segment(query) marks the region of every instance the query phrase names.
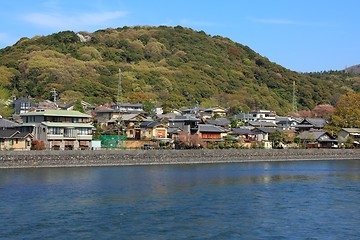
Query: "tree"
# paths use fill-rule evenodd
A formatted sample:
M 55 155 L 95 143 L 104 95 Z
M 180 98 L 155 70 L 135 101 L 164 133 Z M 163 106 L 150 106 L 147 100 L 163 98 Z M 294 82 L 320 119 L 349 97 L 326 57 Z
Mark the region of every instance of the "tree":
M 273 148 L 282 148 L 281 145 L 285 142 L 286 136 L 282 131 L 277 130 L 269 134 L 269 140 L 271 140 L 273 144 Z
M 85 111 L 80 99 L 78 99 L 75 103 L 73 107 L 73 110 L 78 111 L 84 113 L 85 113 Z
M 144 103 L 143 101 L 143 108 L 146 113 L 151 116 L 155 114 L 155 104 L 149 101 L 145 101 Z
M 337 103 L 335 112 L 331 119 L 331 123 L 336 126 L 343 127 L 348 127 L 360 128 L 360 93 L 350 92 L 348 93 L 340 96 L 340 97 Z
M 327 104 L 320 104 L 322 105 L 317 105 L 312 111 L 314 116 L 317 117 L 327 118 L 332 114 L 335 112 L 335 108 L 331 105 Z

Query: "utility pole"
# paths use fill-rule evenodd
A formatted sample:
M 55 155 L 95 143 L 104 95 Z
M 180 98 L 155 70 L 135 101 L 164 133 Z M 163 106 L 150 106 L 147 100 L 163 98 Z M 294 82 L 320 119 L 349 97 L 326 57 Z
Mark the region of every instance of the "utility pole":
M 56 104 L 54 105 L 58 105 L 56 103 L 57 99 L 57 95 L 58 95 L 55 88 L 53 88 L 51 92 L 53 97 L 53 102 Z
M 296 95 L 296 84 L 294 80 L 293 83 L 293 94 L 292 105 L 292 109 L 293 113 L 296 113 L 297 112 L 297 108 Z
M 121 74 L 121 70 L 119 67 L 118 86 L 117 100 L 118 114 L 119 114 L 118 121 L 118 146 L 119 148 L 123 148 L 123 144 L 121 138 L 120 140 L 121 136 L 119 135 L 124 135 L 124 132 L 121 113 L 121 108 L 120 108 L 122 104 L 122 81 Z

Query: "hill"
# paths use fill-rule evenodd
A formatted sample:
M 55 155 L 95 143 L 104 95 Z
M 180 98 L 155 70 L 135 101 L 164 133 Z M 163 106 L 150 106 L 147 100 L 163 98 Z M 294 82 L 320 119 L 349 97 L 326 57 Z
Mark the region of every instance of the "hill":
M 51 99 L 51 90 L 55 88 L 59 93 L 60 101 L 68 102 L 81 98 L 89 102 L 98 104 L 117 101 L 119 70 L 121 70 L 122 90 L 122 101 L 133 103 L 150 101 L 167 109 L 195 105 L 198 101 L 202 107 L 218 105 L 231 108 L 235 111 L 254 109 L 271 109 L 283 115 L 292 111 L 293 82 L 296 83 L 298 109 L 312 109 L 315 105 L 323 103 L 335 104 L 339 95 L 350 90 L 359 91 L 359 76 L 355 74 L 351 76 L 338 72 L 302 74 L 286 69 L 255 52 L 248 47 L 220 36 L 209 36 L 204 32 L 178 26 L 172 27 L 158 26 L 160 27 L 128 27 L 100 30 L 93 33 L 65 31 L 46 36 L 38 36 L 31 39 L 22 38 L 15 45 L 0 50 L 0 92 L 3 98 L 14 94 L 18 97 L 29 95 L 42 99 Z
M 347 68 L 344 70 L 347 72 L 360 74 L 360 63 L 359 65 L 355 65 Z

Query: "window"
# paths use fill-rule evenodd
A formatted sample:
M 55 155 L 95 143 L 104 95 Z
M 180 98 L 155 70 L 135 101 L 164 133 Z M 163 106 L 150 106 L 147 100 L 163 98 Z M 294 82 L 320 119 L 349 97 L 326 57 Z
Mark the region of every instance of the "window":
M 10 145 L 14 145 L 13 139 L 10 139 L 9 142 Z
M 50 134 L 59 135 L 61 134 L 61 128 L 57 127 L 49 127 L 49 132 Z
M 78 128 L 77 131 L 78 129 L 78 134 L 81 135 L 90 135 L 91 133 L 89 128 Z

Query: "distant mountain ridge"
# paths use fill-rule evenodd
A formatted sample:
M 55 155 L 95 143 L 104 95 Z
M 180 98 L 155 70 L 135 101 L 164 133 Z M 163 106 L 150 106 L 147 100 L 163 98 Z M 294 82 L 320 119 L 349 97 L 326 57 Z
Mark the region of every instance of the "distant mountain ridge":
M 360 74 L 360 64 L 352 66 L 344 69 L 346 70 L 344 71 L 358 74 Z
M 318 104 L 327 103 L 334 105 L 339 95 L 351 90 L 360 91 L 359 76 L 346 74 L 342 71 L 301 74 L 282 67 L 257 53 L 248 47 L 220 36 L 210 36 L 202 31 L 197 31 L 179 26 L 175 27 L 137 27 L 98 30 L 94 33 L 65 31 L 45 36 L 38 36 L 31 39 L 22 37 L 15 45 L 0 50 L 0 91 L 2 95 L 22 97 L 28 95 L 41 99 L 52 99 L 51 90 L 57 89 L 59 102 L 70 102 L 80 98 L 91 103 L 121 102 L 138 103 L 150 102 L 168 109 L 195 106 L 198 102 L 201 106 L 208 107 L 218 105 L 238 111 L 247 111 L 253 109 L 269 109 L 284 115 L 292 111 L 294 83 L 297 109 L 311 109 Z

